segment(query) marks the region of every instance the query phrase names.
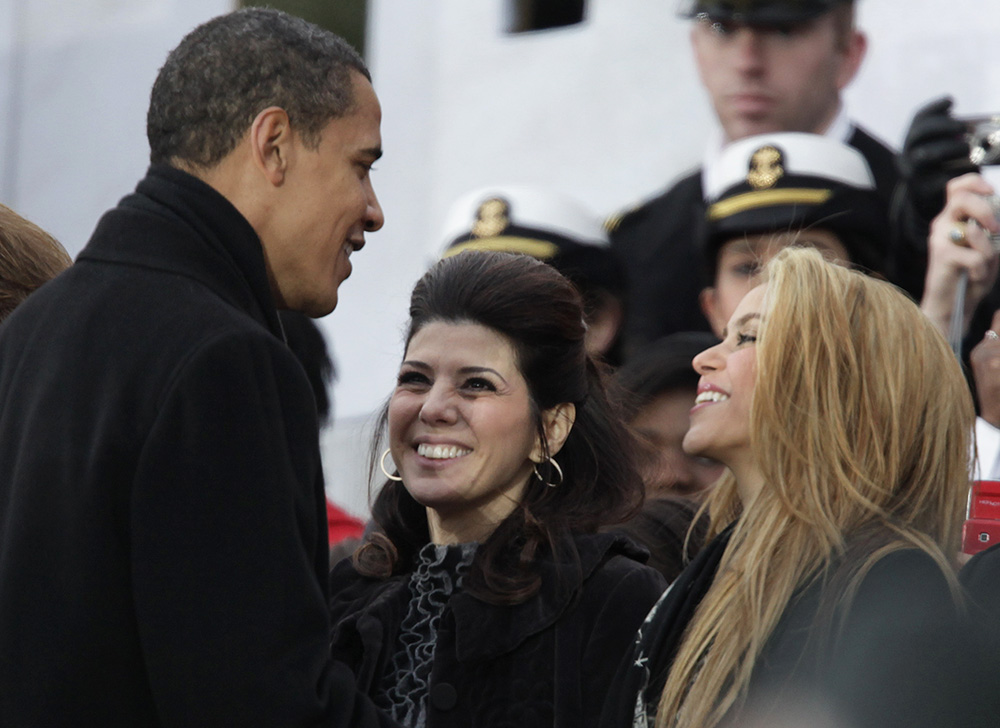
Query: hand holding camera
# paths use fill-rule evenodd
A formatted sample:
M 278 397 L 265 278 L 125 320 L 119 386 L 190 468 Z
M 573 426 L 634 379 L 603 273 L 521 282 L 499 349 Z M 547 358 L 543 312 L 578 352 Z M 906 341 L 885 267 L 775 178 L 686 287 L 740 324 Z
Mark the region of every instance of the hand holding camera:
M 946 185 L 946 203 L 931 223 L 928 241 L 928 263 L 921 309 L 950 340 L 956 337 L 960 342 L 969 325 L 974 310 L 996 280 L 1000 259 L 990 237 L 1000 233 L 994 188 L 980 175 L 972 173 L 948 181 Z

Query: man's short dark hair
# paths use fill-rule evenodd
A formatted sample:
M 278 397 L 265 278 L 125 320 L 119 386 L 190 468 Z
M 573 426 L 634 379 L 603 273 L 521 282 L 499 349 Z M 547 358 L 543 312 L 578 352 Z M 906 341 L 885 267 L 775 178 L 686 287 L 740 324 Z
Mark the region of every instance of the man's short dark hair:
M 152 88 L 147 127 L 152 163 L 182 163 L 205 169 L 214 166 L 237 146 L 259 112 L 273 105 L 284 109 L 306 145 L 312 149 L 318 144 L 321 131 L 330 120 L 345 115 L 353 106 L 352 70 L 371 78 L 361 56 L 342 38 L 304 20 L 270 8 L 246 8 L 213 19 L 192 30 L 168 56 Z

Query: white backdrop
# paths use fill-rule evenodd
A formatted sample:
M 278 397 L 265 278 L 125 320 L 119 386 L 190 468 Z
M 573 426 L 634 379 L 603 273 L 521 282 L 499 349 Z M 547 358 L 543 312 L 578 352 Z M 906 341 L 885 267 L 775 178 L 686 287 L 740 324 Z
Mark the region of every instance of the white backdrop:
M 516 36 L 502 33 L 505 0 L 370 0 L 369 59 L 383 106 L 384 157 L 373 177 L 386 213 L 386 225 L 353 260 L 356 272 L 343 287 L 339 309 L 322 323 L 332 342 L 341 378 L 334 389 L 337 422 L 324 439 L 329 492 L 352 511 L 365 512 L 362 424 L 392 388 L 409 290 L 424 269 L 449 202 L 470 188 L 497 183 L 543 184 L 571 193 L 603 215 L 647 196 L 698 162 L 713 123 L 704 95 L 696 81 L 687 40 L 688 23 L 674 16 L 674 0 L 588 0 L 588 21 L 574 28 Z M 232 7 L 227 0 L 0 0 L 0 199 L 57 236 L 74 255 L 82 247 L 100 214 L 134 186 L 147 163 L 144 123 L 149 87 L 165 55 L 193 25 Z M 986 13 L 987 0 L 859 0 L 860 26 L 869 33 L 869 56 L 846 97 L 851 116 L 897 147 L 914 109 L 939 93 L 952 93 L 961 114 L 1000 111 L 1000 57 L 990 51 L 1000 37 L 1000 13 Z
M 74 256 L 87 240 L 99 216 L 132 189 L 147 167 L 148 151 L 145 136 L 145 114 L 153 80 L 168 51 L 195 25 L 234 6 L 233 0 L 0 0 L 0 200 L 55 235 Z

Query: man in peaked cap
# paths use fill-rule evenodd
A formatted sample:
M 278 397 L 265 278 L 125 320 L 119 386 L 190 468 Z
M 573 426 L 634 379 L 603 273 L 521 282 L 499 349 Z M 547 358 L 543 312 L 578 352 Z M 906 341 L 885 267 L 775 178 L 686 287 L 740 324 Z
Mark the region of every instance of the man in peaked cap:
M 709 143 L 706 164 L 728 144 L 755 134 L 791 131 L 820 134 L 858 149 L 867 161 L 885 210 L 899 180 L 892 151 L 849 120 L 841 101 L 841 92 L 853 79 L 866 53 L 866 36 L 856 28 L 853 0 L 690 0 L 682 5 L 681 14 L 692 19 L 691 42 L 700 78 L 709 95 L 720 126 L 720 134 Z M 689 273 L 690 261 L 698 258 L 696 233 L 704 213 L 705 171 L 699 168 L 679 180 L 669 189 L 632 210 L 608 221 L 612 246 L 626 267 L 629 295 L 624 335 L 626 354 L 646 342 L 675 331 L 708 329 L 708 324 L 698 306 L 698 295 L 705 281 Z M 887 267 L 891 279 L 916 293 L 924 276 L 922 267 L 912 280 L 894 276 L 898 258 L 911 258 L 910 250 L 890 249 Z
M 583 297 L 587 324 L 586 345 L 590 353 L 613 365 L 618 363 L 617 339 L 624 316 L 624 273 L 611 251 L 608 237 L 598 217 L 577 200 L 553 190 L 523 186 L 492 186 L 467 193 L 454 202 L 447 214 L 443 236 L 445 248 L 442 258 L 470 249 L 502 251 L 527 254 L 549 263 L 574 283 Z
M 828 259 L 858 266 L 878 275 L 884 273 L 888 221 L 872 175 L 862 154 L 852 147 L 818 135 L 790 132 L 754 136 L 732 143 L 705 171 L 707 205 L 700 237 L 709 286 L 703 289 L 699 297 L 702 311 L 715 332 L 719 336 L 742 297 L 757 284 L 760 270 L 781 248 L 793 245 L 817 247 Z

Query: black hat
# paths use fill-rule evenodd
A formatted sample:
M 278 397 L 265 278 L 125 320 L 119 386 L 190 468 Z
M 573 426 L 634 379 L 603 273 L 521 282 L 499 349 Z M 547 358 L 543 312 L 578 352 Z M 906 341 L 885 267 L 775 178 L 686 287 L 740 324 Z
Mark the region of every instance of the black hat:
M 726 21 L 764 26 L 800 23 L 814 18 L 830 11 L 839 5 L 849 3 L 854 0 L 681 0 L 679 14 L 690 18 L 702 16 L 714 21 Z
M 621 296 L 625 287 L 623 270 L 611 250 L 607 233 L 599 218 L 578 201 L 553 190 L 524 186 L 493 186 L 470 192 L 454 202 L 447 215 L 444 233 L 445 248 L 442 257 L 447 257 L 469 249 L 524 253 L 549 263 L 582 289 L 596 287 Z
M 885 204 L 876 191 L 872 174 L 863 155 L 854 148 L 823 136 L 796 132 L 782 132 L 749 137 L 730 144 L 705 171 L 705 196 L 707 207 L 702 238 L 708 267 L 714 272 L 719 249 L 726 241 L 743 236 L 811 228 L 826 229 L 838 236 L 854 263 L 874 272 L 884 273 L 889 231 Z

